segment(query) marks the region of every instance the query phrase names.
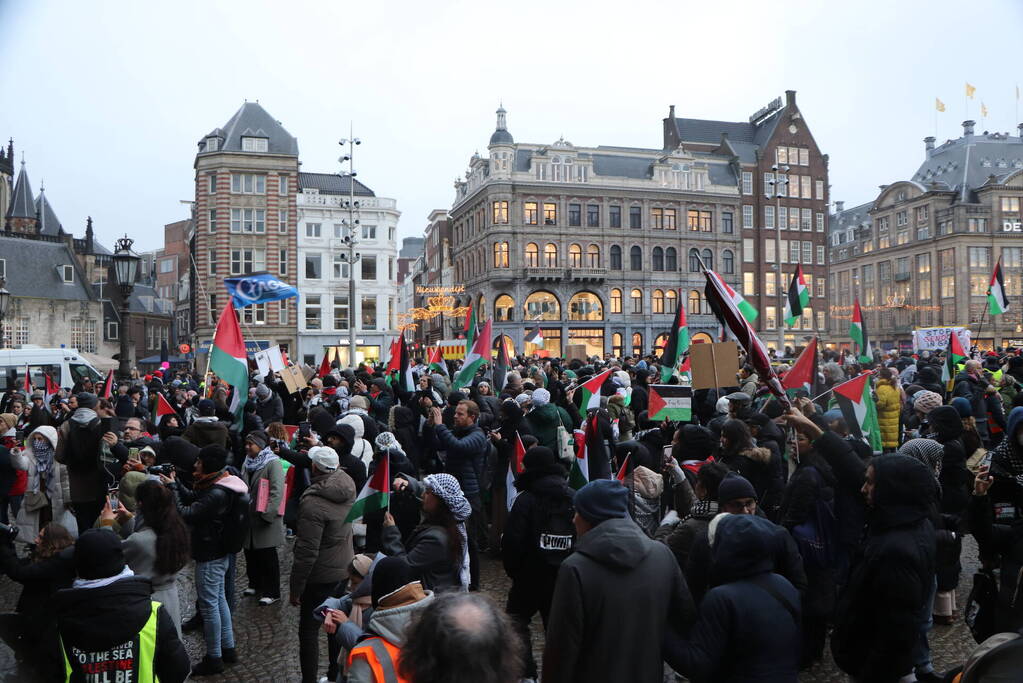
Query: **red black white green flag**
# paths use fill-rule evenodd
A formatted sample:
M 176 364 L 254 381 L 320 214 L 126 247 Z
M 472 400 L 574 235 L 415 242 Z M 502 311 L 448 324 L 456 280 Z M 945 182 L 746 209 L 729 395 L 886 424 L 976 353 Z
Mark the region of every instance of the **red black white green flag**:
M 857 360 L 862 363 L 868 363 L 873 361 L 873 350 L 862 314 L 858 298 L 855 298 L 852 319 L 849 333 L 851 338 L 857 345 Z
M 1006 295 L 1004 279 L 1001 264 L 1001 259 L 999 258 L 992 274 L 987 295 L 989 307 L 989 312 L 992 316 L 1004 314 L 1009 310 L 1009 302 Z
M 648 419 L 659 421 L 666 420 L 688 422 L 692 420 L 692 388 L 680 385 L 656 384 L 648 386 Z
M 802 316 L 805 309 L 809 308 L 809 292 L 802 272 L 801 265 L 797 265 L 796 271 L 794 272 L 786 297 L 783 317 L 786 324 L 790 327 L 794 326 Z
M 684 305 L 680 304 L 677 311 L 675 321 L 665 345 L 660 359 L 661 371 L 661 382 L 667 382 L 676 371 L 681 363 L 684 354 L 689 350 L 690 340 Z M 680 294 L 679 300 L 683 299 Z
M 524 342 L 537 345 L 544 344 L 539 322 L 535 326 L 529 333 L 527 333 L 524 338 Z
M 525 447 L 518 432 L 516 431 L 514 450 L 509 461 L 509 467 L 506 477 L 506 497 L 507 509 L 510 511 L 519 491 L 515 488 L 514 483 L 517 477 L 524 469 L 523 460 L 525 453 Z
M 865 372 L 856 377 L 833 387 L 834 398 L 843 415 L 853 437 L 867 442 L 875 452 L 880 453 L 882 449 L 882 445 L 875 403 L 872 396 L 870 382 L 871 372 Z
M 813 337 L 803 350 L 793 366 L 781 380 L 782 385 L 790 395 L 801 389 L 806 390 L 811 397 L 816 394 L 815 388 L 818 372 L 817 345 L 817 338 Z
M 967 355 L 963 348 L 958 336 L 954 330 L 950 330 L 948 346 L 947 345 L 945 360 L 942 367 L 942 373 L 941 378 L 946 387 L 946 391 L 952 391 L 954 381 L 956 374 L 956 367 L 967 359 Z

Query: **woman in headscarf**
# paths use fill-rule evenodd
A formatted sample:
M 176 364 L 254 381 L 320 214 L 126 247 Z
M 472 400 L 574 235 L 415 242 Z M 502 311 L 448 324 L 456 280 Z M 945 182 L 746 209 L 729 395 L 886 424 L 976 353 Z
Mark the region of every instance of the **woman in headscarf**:
M 78 536 L 78 527 L 75 518 L 67 507 L 71 499 L 69 477 L 65 466 L 54 459 L 58 440 L 57 430 L 46 424 L 34 430 L 25 441 L 26 449 L 12 452 L 11 463 L 15 469 L 24 470 L 28 473 L 26 491 L 16 521 L 21 539 L 35 539 L 42 528 L 52 521 L 58 523 L 70 532 L 73 537 Z
M 404 544 L 390 511 L 385 514 L 382 538 L 383 552 L 388 555 L 403 556 L 421 579 L 425 587 L 436 592 L 467 590 L 469 583 L 469 557 L 465 523 L 472 511 L 457 481 L 451 474 L 430 474 L 421 481 L 401 474 L 393 480 L 394 491 L 404 492 L 422 500 L 423 520 Z
M 939 480 L 942 488 L 941 505 L 941 512 L 962 518 L 968 505 L 973 478 L 966 466 L 967 455 L 962 438 L 963 426 L 959 412 L 953 406 L 941 406 L 932 410 L 928 416 L 931 427 L 931 437 L 943 446 L 943 450 Z

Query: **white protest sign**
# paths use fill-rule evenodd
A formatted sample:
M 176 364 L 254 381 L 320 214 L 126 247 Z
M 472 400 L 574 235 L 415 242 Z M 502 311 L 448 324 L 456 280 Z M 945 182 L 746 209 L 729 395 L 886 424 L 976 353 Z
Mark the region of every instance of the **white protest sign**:
M 969 329 L 961 326 L 918 328 L 914 331 L 913 345 L 916 350 L 942 350 L 947 349 L 950 332 L 955 331 L 964 350 L 969 350 L 971 343 L 971 334 Z
M 270 356 L 267 350 L 262 350 L 254 353 L 254 359 L 257 365 L 259 373 L 261 378 L 266 376 L 271 370 L 271 365 Z
M 281 350 L 279 346 L 272 346 L 266 350 L 269 360 L 270 368 L 274 371 L 280 372 L 284 370 L 286 366 Z

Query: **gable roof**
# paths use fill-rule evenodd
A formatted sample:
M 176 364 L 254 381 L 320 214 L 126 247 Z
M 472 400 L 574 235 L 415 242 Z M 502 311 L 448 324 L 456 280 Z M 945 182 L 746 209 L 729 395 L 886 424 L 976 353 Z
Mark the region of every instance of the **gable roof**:
M 88 301 L 92 299 L 91 292 L 82 279 L 82 274 L 66 243 L 62 241 L 48 241 L 9 236 L 0 236 L 0 257 L 6 260 L 6 286 L 13 296 L 17 297 Z M 73 283 L 65 283 L 56 268 L 65 265 L 75 266 L 75 274 Z
M 299 189 L 316 189 L 320 194 L 337 195 L 348 195 L 351 191 L 352 178 L 348 176 L 340 176 L 336 174 L 322 173 L 299 173 Z M 357 196 L 376 196 L 372 190 L 356 179 L 353 193 Z
M 871 224 L 871 218 L 868 212 L 874 207 L 874 202 L 870 201 L 832 214 L 829 219 L 829 232 L 843 232 L 851 227 L 854 227 L 865 224 Z
M 41 189 L 39 194 L 35 201 L 34 206 L 36 214 L 39 220 L 39 232 L 46 235 L 59 236 L 62 232 L 62 226 L 46 196 L 45 191 Z
M 937 189 L 951 189 L 957 191 L 963 201 L 976 201 L 975 190 L 989 182 L 994 175 L 994 182 L 1001 182 L 1010 175 L 1023 169 L 1023 138 L 996 133 L 969 135 L 948 141 L 933 150 L 910 179 L 928 188 L 937 183 Z
M 222 142 L 218 151 L 243 152 L 242 147 L 242 137 L 264 137 L 268 139 L 268 153 L 295 156 L 299 155 L 297 140 L 257 102 L 245 102 L 241 107 L 222 128 L 215 129 L 206 137 L 213 136 L 222 138 Z
M 7 213 L 7 217 L 14 218 L 35 218 L 36 214 L 31 186 L 23 161 L 16 181 L 12 198 Z

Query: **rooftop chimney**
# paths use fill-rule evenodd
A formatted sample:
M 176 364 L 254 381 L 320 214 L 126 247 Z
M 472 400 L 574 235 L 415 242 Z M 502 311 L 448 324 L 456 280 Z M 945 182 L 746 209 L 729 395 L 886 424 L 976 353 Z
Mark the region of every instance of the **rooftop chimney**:
M 967 120 L 962 123 L 964 134 L 964 136 L 974 136 L 974 131 L 975 121 L 971 120 Z
M 835 211 L 836 213 L 840 213 L 844 211 L 844 201 L 835 201 Z
M 1019 136 L 1021 138 L 1023 138 L 1023 123 L 1019 123 L 1017 127 Z
M 675 105 L 673 105 L 675 104 L 669 105 L 669 118 L 675 118 Z
M 936 139 L 932 136 L 924 137 L 925 149 L 925 157 L 930 158 L 935 146 Z
M 785 90 L 786 100 L 786 107 L 794 107 L 796 103 L 796 90 Z

